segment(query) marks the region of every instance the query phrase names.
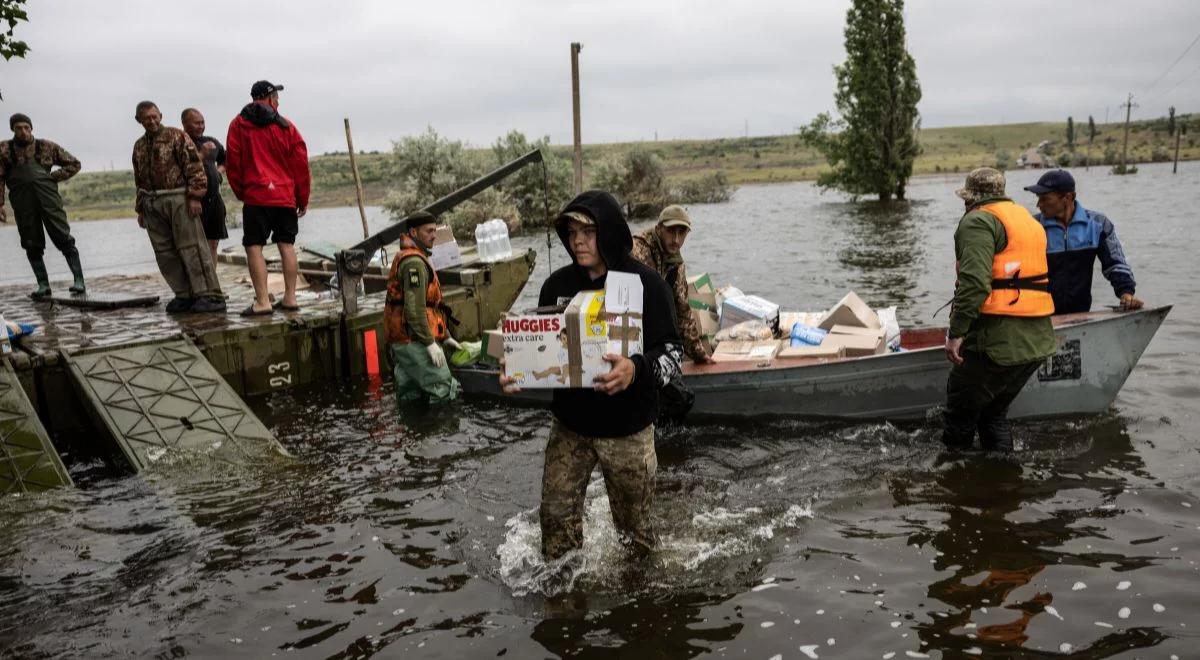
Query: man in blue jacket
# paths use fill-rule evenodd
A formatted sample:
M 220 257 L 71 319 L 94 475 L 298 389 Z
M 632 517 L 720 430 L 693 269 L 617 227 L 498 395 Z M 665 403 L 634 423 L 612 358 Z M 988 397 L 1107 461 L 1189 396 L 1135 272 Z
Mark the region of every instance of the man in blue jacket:
M 1023 188 L 1037 195 L 1037 206 L 1040 212 L 1034 216 L 1043 226 L 1047 235 L 1047 253 L 1051 291 L 1056 315 L 1090 311 L 1092 281 L 1095 260 L 1099 258 L 1103 275 L 1108 279 L 1123 309 L 1140 309 L 1144 303 L 1135 296 L 1135 279 L 1112 222 L 1103 214 L 1085 208 L 1077 202 L 1075 181 L 1070 173 L 1061 169 L 1047 171 L 1036 184 Z

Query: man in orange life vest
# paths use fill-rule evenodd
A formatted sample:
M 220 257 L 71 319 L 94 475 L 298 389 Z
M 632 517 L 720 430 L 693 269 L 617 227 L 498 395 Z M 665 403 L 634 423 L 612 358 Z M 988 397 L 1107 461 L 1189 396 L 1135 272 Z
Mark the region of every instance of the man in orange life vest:
M 1009 406 L 1044 359 L 1055 352 L 1056 342 L 1050 317 L 1055 311 L 1049 289 L 1045 230 L 1028 212 L 1005 196 L 1004 174 L 990 167 L 973 170 L 956 194 L 964 200 L 966 210 L 955 233 L 957 278 L 945 350 L 948 359 L 954 364 L 947 382 L 947 398 L 942 441 L 951 449 L 970 449 L 978 430 L 983 450 L 1013 452 L 1013 442 L 1007 416 Z
M 429 213 L 421 211 L 405 218 L 407 232 L 401 238 L 399 250 L 390 268 L 385 311 L 385 324 L 390 355 L 393 362 L 397 400 L 403 402 L 424 400 L 432 403 L 440 403 L 456 399 L 459 387 L 449 370 L 441 343 L 456 349 L 459 344 L 450 336 L 448 307 L 443 304 L 439 279 L 428 257 L 436 235 L 436 218 Z

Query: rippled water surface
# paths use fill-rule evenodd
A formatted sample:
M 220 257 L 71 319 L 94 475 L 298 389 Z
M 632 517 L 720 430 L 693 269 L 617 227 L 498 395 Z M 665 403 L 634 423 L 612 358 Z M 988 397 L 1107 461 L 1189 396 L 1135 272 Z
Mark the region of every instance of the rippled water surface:
M 100 464 L 67 459 L 80 488 L 0 500 L 0 656 L 272 657 L 688 657 L 707 654 L 741 658 L 1194 657 L 1200 630 L 1200 458 L 1196 449 L 1200 332 L 1192 244 L 1200 165 L 1187 163 L 1176 177 L 1157 165 L 1125 178 L 1078 171 L 1082 204 L 1106 211 L 1117 224 L 1146 301 L 1176 306 L 1108 414 L 1019 425 L 1023 449 L 1015 460 L 943 456 L 933 426 L 773 420 L 684 425 L 661 432 L 655 519 L 662 547 L 643 565 L 625 560 L 615 540 L 600 479 L 589 490 L 583 570 L 565 585 L 540 563 L 536 517 L 548 412 L 469 400 L 437 412 L 396 411 L 389 384 L 361 382 L 282 394 L 251 402 L 295 459 L 245 471 L 191 465 L 148 477 L 119 474 Z M 909 204 L 886 209 L 850 205 L 805 183 L 743 188 L 729 204 L 693 208 L 697 228 L 684 251 L 692 268 L 797 309 L 825 308 L 851 288 L 875 305 L 899 305 L 902 325 L 936 325 L 930 314 L 951 295 L 951 234 L 962 209 L 952 194 L 957 178 L 915 180 Z M 86 263 L 132 264 L 150 253 L 134 231 L 116 256 L 85 237 L 127 230 L 129 222 L 76 224 Z M 313 234 L 352 236 L 358 219 L 350 210 L 326 210 L 302 220 Z M 24 263 L 10 259 L 16 231 L 0 227 L 0 279 L 25 278 Z M 544 237 L 518 241 L 539 248 L 539 268 L 524 298 L 530 302 L 546 270 Z M 1033 182 L 1037 172 L 1013 172 L 1010 191 Z M 1112 302 L 1111 290 L 1097 277 L 1096 306 Z M 566 256 L 556 245 L 550 259 L 559 266 Z

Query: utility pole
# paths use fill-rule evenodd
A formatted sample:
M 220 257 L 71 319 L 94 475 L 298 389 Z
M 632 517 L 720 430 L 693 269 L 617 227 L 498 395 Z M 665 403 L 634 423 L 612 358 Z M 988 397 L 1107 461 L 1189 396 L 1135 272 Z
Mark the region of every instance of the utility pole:
M 573 114 L 574 144 L 573 164 L 574 168 L 574 191 L 577 196 L 583 191 L 583 180 L 581 134 L 580 105 L 579 66 L 578 60 L 582 45 L 577 42 L 570 43 L 571 61 L 572 91 Z
M 1186 130 L 1186 122 L 1181 117 L 1175 132 L 1175 150 L 1174 157 L 1173 174 L 1177 174 L 1179 155 L 1181 136 Z
M 1128 94 L 1127 102 L 1123 106 L 1127 109 L 1127 114 L 1125 122 L 1123 146 L 1120 174 L 1127 174 L 1127 160 L 1128 138 L 1131 113 L 1132 108 L 1136 105 L 1132 101 L 1132 92 Z

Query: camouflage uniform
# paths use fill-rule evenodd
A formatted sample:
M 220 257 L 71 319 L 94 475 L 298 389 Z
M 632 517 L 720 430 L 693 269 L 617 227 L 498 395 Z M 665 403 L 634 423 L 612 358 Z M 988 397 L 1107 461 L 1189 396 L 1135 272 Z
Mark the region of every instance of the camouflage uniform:
M 573 432 L 555 418 L 552 423 L 545 456 L 540 513 L 543 557 L 553 560 L 582 546 L 586 488 L 595 465 L 599 462 L 609 500 L 613 521 L 623 544 L 641 555 L 654 549 L 655 539 L 651 526 L 650 513 L 654 490 L 657 461 L 654 445 L 654 426 L 650 425 L 633 435 L 607 438 L 586 436 Z
M 26 253 L 39 284 L 39 290 L 32 295 L 38 297 L 50 294 L 48 276 L 43 259 L 47 233 L 55 246 L 64 256 L 75 278 L 71 291 L 81 294 L 84 290 L 83 276 L 79 256 L 58 189 L 58 184 L 74 176 L 81 168 L 80 162 L 62 147 L 49 140 L 34 139 L 25 145 L 18 145 L 15 140 L 0 141 L 0 207 L 5 201 L 5 184 L 12 189 L 11 199 L 22 247 Z
M 686 267 L 680 255 L 671 255 L 663 248 L 653 227 L 633 236 L 632 257 L 657 271 L 672 289 L 680 335 L 686 356 L 695 361 L 711 355 L 688 301 L 689 296 Z
M 178 299 L 218 298 L 222 295 L 200 217 L 189 215 L 188 200 L 202 201 L 207 194 L 208 186 L 202 160 L 192 140 L 181 130 L 164 126 L 157 133 L 144 135 L 136 141 L 133 150 L 133 166 L 137 191 L 135 208 L 143 218 L 162 275 Z

